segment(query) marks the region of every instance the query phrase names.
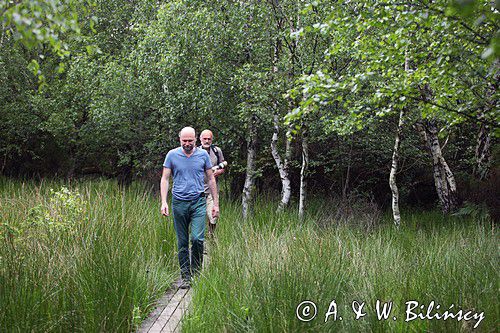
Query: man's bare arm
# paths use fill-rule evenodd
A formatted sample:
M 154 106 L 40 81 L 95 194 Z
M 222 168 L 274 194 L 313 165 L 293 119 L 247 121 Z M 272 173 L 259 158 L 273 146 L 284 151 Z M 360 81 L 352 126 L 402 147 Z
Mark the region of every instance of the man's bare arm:
M 168 196 L 169 184 L 169 180 L 171 173 L 171 169 L 169 168 L 165 168 L 164 166 L 160 183 L 161 205 L 161 214 L 165 216 L 169 216 L 169 209 L 167 200 Z
M 208 184 L 214 203 L 214 207 L 212 211 L 212 216 L 214 217 L 218 217 L 219 215 L 219 201 L 216 184 L 215 178 L 212 170 L 207 168 L 206 173 L 208 180 Z

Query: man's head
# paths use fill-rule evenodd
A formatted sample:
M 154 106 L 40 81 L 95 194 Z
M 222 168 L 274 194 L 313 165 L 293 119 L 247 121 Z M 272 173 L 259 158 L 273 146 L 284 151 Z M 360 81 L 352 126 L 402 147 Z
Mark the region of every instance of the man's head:
M 195 146 L 196 142 L 196 136 L 194 128 L 190 127 L 185 127 L 180 131 L 179 136 L 181 147 L 183 148 L 184 152 L 188 154 L 192 152 Z
M 213 138 L 213 134 L 210 130 L 206 129 L 208 130 L 203 130 L 200 135 L 200 140 L 203 148 L 206 149 L 210 148 Z

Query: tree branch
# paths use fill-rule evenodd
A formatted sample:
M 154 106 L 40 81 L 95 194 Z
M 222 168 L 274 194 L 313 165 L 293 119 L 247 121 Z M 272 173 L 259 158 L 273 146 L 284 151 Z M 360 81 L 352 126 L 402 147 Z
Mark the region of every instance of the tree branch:
M 492 127 L 493 128 L 498 128 L 499 126 L 500 125 L 492 121 L 485 119 L 481 119 L 465 112 L 448 107 L 425 99 L 421 97 L 416 97 L 409 95 L 402 95 L 404 96 L 411 99 L 419 102 L 423 102 L 430 105 L 434 106 L 449 112 L 463 116 L 478 123 L 488 125 Z

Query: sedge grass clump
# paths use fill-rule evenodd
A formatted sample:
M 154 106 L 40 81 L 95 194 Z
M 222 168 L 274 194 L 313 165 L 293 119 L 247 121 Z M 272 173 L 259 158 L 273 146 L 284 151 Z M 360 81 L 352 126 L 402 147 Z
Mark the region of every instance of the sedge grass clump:
M 53 331 L 57 332 L 78 331 L 90 332 L 105 331 L 131 331 L 147 313 L 152 304 L 168 287 L 175 277 L 177 270 L 175 263 L 175 237 L 171 223 L 159 216 L 157 199 L 138 184 L 125 189 L 110 181 L 99 180 L 90 182 L 44 182 L 36 184 L 0 179 L 1 227 L 4 242 L 0 243 L 0 332 Z
M 245 222 L 239 219 L 239 207 L 235 205 L 223 211 L 216 241 L 210 252 L 210 265 L 195 285 L 191 311 L 182 323 L 185 332 L 248 332 L 316 332 L 339 331 L 355 332 L 416 331 L 470 331 L 479 320 L 418 320 L 405 321 L 407 302 L 418 301 L 418 310 L 424 313 L 433 300 L 444 311 L 450 308 L 484 312 L 484 317 L 479 324 L 479 331 L 494 331 L 498 323 L 499 311 L 496 302 L 498 294 L 498 259 L 497 234 L 490 226 L 471 220 L 444 217 L 439 212 L 424 213 L 414 212 L 404 217 L 409 224 L 398 229 L 394 228 L 390 220 L 383 221 L 375 228 L 367 228 L 363 225 L 345 224 L 334 221 L 319 226 L 312 218 L 301 221 L 292 212 L 275 213 L 271 207 L 265 207 Z M 306 300 L 313 301 L 317 307 L 317 316 L 307 323 L 297 319 L 297 305 Z M 377 318 L 377 300 L 393 307 L 387 320 Z M 365 315 L 357 320 L 352 307 L 354 302 L 363 303 Z M 336 306 L 337 320 L 332 315 L 326 316 L 333 300 Z

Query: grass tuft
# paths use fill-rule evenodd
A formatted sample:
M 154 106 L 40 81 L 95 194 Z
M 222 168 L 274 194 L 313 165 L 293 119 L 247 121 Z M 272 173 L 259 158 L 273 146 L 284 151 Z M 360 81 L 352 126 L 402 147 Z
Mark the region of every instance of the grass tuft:
M 318 204 L 319 212 L 310 211 L 309 217 L 303 221 L 297 220 L 295 212 L 276 214 L 272 203 L 259 202 L 254 217 L 245 222 L 241 220 L 239 204 L 229 204 L 224 208 L 217 232 L 217 242 L 210 249 L 210 266 L 196 284 L 191 310 L 183 323 L 183 332 L 319 332 L 336 331 L 359 332 L 427 332 L 470 331 L 476 321 L 438 320 L 417 320 L 405 322 L 406 301 L 415 300 L 427 305 L 433 300 L 441 305 L 442 311 L 452 305 L 485 313 L 485 319 L 480 323 L 478 332 L 492 332 L 498 328 L 498 264 L 499 260 L 498 237 L 491 224 L 444 216 L 438 212 L 413 212 L 403 217 L 407 224 L 396 231 L 390 219 L 362 208 L 358 217 L 364 221 L 356 223 L 356 211 L 348 213 L 349 223 L 344 215 L 333 214 L 344 220 L 316 221 L 318 216 L 325 220 L 325 207 Z M 304 300 L 314 301 L 318 310 L 316 318 L 309 322 L 300 322 L 296 316 L 296 306 Z M 390 320 L 378 320 L 375 311 L 376 300 L 393 303 Z M 356 321 L 351 306 L 354 300 L 365 303 L 366 316 Z M 325 316 L 332 300 L 336 301 L 338 314 L 343 320 L 333 321 L 332 315 L 325 324 Z M 369 215 L 377 219 L 376 224 L 367 221 Z
M 37 184 L 0 178 L 0 249 L 0 331 L 11 332 L 47 331 L 54 332 L 83 332 L 116 331 L 127 332 L 133 330 L 148 311 L 155 300 L 162 295 L 177 275 L 177 263 L 175 259 L 175 234 L 171 224 L 160 217 L 157 198 L 152 197 L 139 183 L 124 190 L 112 181 L 101 180 L 81 183 L 44 182 Z

